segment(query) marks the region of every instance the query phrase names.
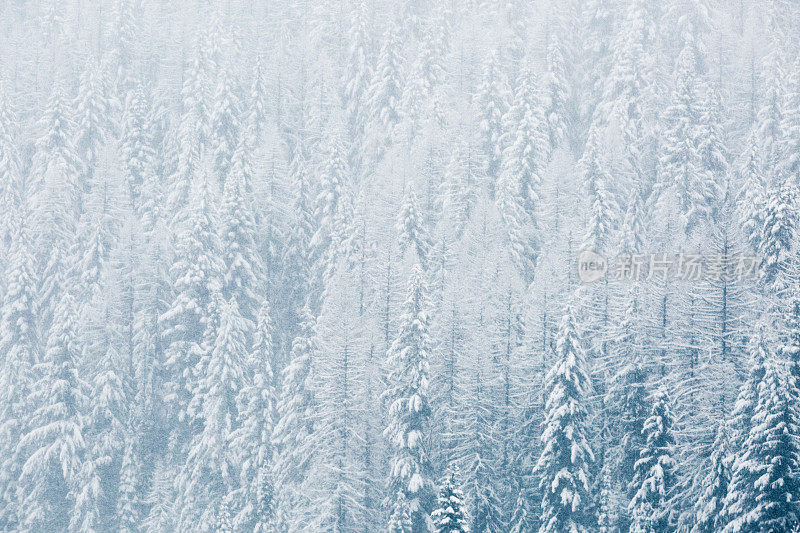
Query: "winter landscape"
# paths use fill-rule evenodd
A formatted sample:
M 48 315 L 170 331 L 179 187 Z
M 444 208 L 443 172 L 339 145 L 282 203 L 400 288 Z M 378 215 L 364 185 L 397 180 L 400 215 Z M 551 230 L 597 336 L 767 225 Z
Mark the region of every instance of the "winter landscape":
M 800 3 L 786 0 L 3 0 L 0 11 L 0 530 L 40 532 L 358 532 L 724 533 L 800 532 Z

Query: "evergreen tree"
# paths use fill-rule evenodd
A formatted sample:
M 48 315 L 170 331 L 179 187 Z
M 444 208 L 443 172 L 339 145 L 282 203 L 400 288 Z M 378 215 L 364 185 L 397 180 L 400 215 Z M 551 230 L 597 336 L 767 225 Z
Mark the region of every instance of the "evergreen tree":
M 674 458 L 675 452 L 674 421 L 668 396 L 662 388 L 654 394 L 652 410 L 644 425 L 642 432 L 645 438 L 645 444 L 635 465 L 632 483 L 636 490 L 629 504 L 632 522 L 629 531 L 639 533 L 652 533 L 672 530 L 674 523 L 672 500 L 677 484 L 676 462 Z
M 430 239 L 412 186 L 408 186 L 406 191 L 400 211 L 397 217 L 396 227 L 401 254 L 405 255 L 407 250 L 411 249 L 413 260 L 426 269 L 431 247 Z
M 734 464 L 733 473 L 725 503 L 726 517 L 730 520 L 725 527 L 725 532 L 776 531 L 791 531 L 800 526 L 800 514 L 795 503 L 800 495 L 800 485 L 795 474 L 800 466 L 800 414 L 797 407 L 798 391 L 795 382 L 788 377 L 783 367 L 773 361 L 767 361 L 764 376 L 758 386 L 758 400 L 753 416 L 753 424 L 743 444 L 742 455 Z
M 787 272 L 792 268 L 792 249 L 795 237 L 797 221 L 796 194 L 795 188 L 787 184 L 779 188 L 769 191 L 764 207 L 762 236 L 759 251 L 762 258 L 761 269 L 762 280 L 767 291 L 773 294 L 780 294 L 788 288 Z
M 468 532 L 467 521 L 464 514 L 464 498 L 462 492 L 456 485 L 457 481 L 455 473 L 451 471 L 442 482 L 437 499 L 437 506 L 431 515 L 436 533 Z
M 398 493 L 395 499 L 392 508 L 392 512 L 388 524 L 387 533 L 412 533 L 413 531 L 408 502 L 405 497 L 405 496 L 401 489 Z
M 214 97 L 214 106 L 210 116 L 209 128 L 210 140 L 210 148 L 213 154 L 213 174 L 223 187 L 229 172 L 234 151 L 240 143 L 240 127 L 241 105 L 232 85 L 232 81 L 226 69 L 221 69 Z
M 20 156 L 17 144 L 18 135 L 17 126 L 17 118 L 6 94 L 6 88 L 0 84 L 0 245 L 6 257 L 10 256 L 11 246 L 15 228 L 18 222 L 16 215 L 19 211 L 25 198 L 25 193 L 20 170 Z M 4 267 L 8 259 L 0 261 L 0 267 Z
M 198 416 L 202 421 L 202 428 L 192 439 L 188 451 L 185 464 L 176 482 L 180 492 L 178 500 L 181 507 L 180 528 L 201 529 L 218 520 L 223 520 L 230 511 L 230 501 L 226 496 L 235 484 L 236 464 L 229 447 L 230 435 L 235 428 L 238 415 L 236 399 L 245 385 L 244 366 L 247 351 L 244 321 L 240 314 L 235 300 L 223 301 L 217 293 L 211 297 L 220 304 L 217 334 L 211 351 L 199 365 L 203 372 L 194 390 L 193 404 L 199 406 Z M 221 509 L 215 508 L 222 502 Z
M 25 418 L 28 413 L 28 398 L 37 376 L 31 369 L 39 358 L 39 340 L 37 336 L 34 259 L 30 250 L 30 242 L 27 229 L 23 226 L 12 241 L 13 245 L 5 270 L 6 288 L 0 309 L 0 348 L 4 354 L 0 376 L 1 391 L 0 396 L 0 442 L 2 457 L 0 472 L 0 524 L 4 528 L 13 529 L 17 524 L 21 517 L 16 495 L 17 480 L 22 466 L 20 459 L 14 452 L 24 429 Z
M 583 249 L 601 252 L 607 252 L 619 218 L 619 209 L 616 202 L 611 177 L 606 169 L 607 164 L 600 155 L 596 130 L 591 129 L 582 161 L 585 186 L 590 205 L 589 221 L 586 234 L 583 242 Z
M 271 506 L 270 501 L 264 501 L 264 489 L 271 491 L 271 471 L 273 464 L 272 434 L 276 418 L 276 397 L 273 372 L 274 354 L 269 306 L 262 305 L 258 315 L 252 349 L 246 363 L 246 367 L 253 378 L 241 391 L 237 400 L 239 422 L 238 427 L 231 435 L 231 447 L 238 459 L 239 485 L 230 498 L 237 512 L 234 521 L 238 528 L 255 529 L 258 524 L 264 529 L 270 528 L 269 516 L 259 514 L 262 506 Z
M 480 138 L 480 158 L 483 163 L 489 191 L 493 191 L 500 172 L 503 145 L 501 139 L 503 132 L 502 118 L 507 108 L 507 93 L 504 81 L 498 67 L 499 61 L 495 52 L 485 62 L 483 76 L 474 98 L 474 102 L 479 116 Z
M 429 355 L 430 351 L 428 297 L 422 268 L 416 266 L 409 281 L 407 297 L 403 305 L 398 333 L 387 354 L 387 365 L 389 369 L 388 386 L 383 396 L 389 404 L 388 424 L 384 433 L 393 448 L 389 478 L 389 494 L 408 493 L 410 515 L 414 531 L 424 531 L 426 519 L 430 512 L 433 502 L 430 460 L 426 447 L 426 440 L 431 412 L 429 401 Z
M 526 281 L 530 283 L 539 252 L 539 242 L 537 213 L 539 209 L 539 200 L 542 177 L 547 156 L 545 126 L 545 120 L 533 75 L 525 69 L 518 78 L 512 104 L 503 117 L 503 125 L 505 132 L 503 137 L 502 170 L 497 186 L 497 202 L 506 226 L 514 260 Z
M 130 196 L 135 206 L 139 207 L 141 214 L 151 211 L 140 204 L 140 197 L 147 197 L 154 193 L 145 189 L 153 186 L 150 175 L 155 173 L 155 152 L 153 148 L 154 139 L 151 130 L 147 97 L 143 87 L 139 86 L 132 92 L 123 114 L 122 139 L 120 148 L 121 156 L 126 173 L 126 180 Z M 149 204 L 149 208 L 155 207 Z
M 694 507 L 696 522 L 692 529 L 692 533 L 712 533 L 721 530 L 724 526 L 722 512 L 731 479 L 731 460 L 726 423 L 724 422 L 719 425 L 713 446 L 711 454 L 707 460 L 707 473 L 702 484 L 703 489 L 699 499 L 695 502 Z
M 81 77 L 75 104 L 76 128 L 76 137 L 74 143 L 75 150 L 80 158 L 85 176 L 85 187 L 90 187 L 93 182 L 93 175 L 98 163 L 100 153 L 112 128 L 109 118 L 110 110 L 105 82 L 97 66 L 90 59 Z
M 590 466 L 595 458 L 587 440 L 585 399 L 591 387 L 587 373 L 584 350 L 577 328 L 575 312 L 570 306 L 562 318 L 556 342 L 556 362 L 547 374 L 544 431 L 541 437 L 544 447 L 534 470 L 540 479 L 539 486 L 543 493 L 540 533 L 563 531 L 589 531 L 593 521 L 589 491 Z
M 213 205 L 209 202 L 207 186 L 203 178 L 192 197 L 193 205 L 190 210 L 186 226 L 181 228 L 175 239 L 175 258 L 170 269 L 172 292 L 168 297 L 166 309 L 158 320 L 162 328 L 162 336 L 165 347 L 164 362 L 166 375 L 165 398 L 174 416 L 172 430 L 181 433 L 180 444 L 185 445 L 190 436 L 189 428 L 192 423 L 189 404 L 198 379 L 196 367 L 211 349 L 213 338 L 212 317 L 213 296 L 221 289 L 221 273 L 223 268 L 219 255 L 220 245 L 216 231 L 217 219 Z
M 20 524 L 24 529 L 42 530 L 46 529 L 63 530 L 68 527 L 74 494 L 83 463 L 87 458 L 83 424 L 87 401 L 87 386 L 78 373 L 78 356 L 75 331 L 75 302 L 68 289 L 61 297 L 48 335 L 44 357 L 31 369 L 38 378 L 27 400 L 32 409 L 23 426 L 23 433 L 17 445 L 16 455 L 23 461 L 18 488 L 18 497 L 21 503 Z
M 664 151 L 660 163 L 662 168 L 663 182 L 660 201 L 671 208 L 673 203 L 677 206 L 681 223 L 687 234 L 694 230 L 698 225 L 709 222 L 713 212 L 718 186 L 710 169 L 707 169 L 700 151 L 700 135 L 703 131 L 700 127 L 700 112 L 695 84 L 695 63 L 691 49 L 687 46 L 680 54 L 676 67 L 675 87 L 672 98 L 672 103 L 665 113 L 666 126 Z
M 547 103 L 545 113 L 547 119 L 549 146 L 551 151 L 555 149 L 565 140 L 568 131 L 567 122 L 567 111 L 568 87 L 566 78 L 564 53 L 558 37 L 552 36 L 548 44 L 547 55 L 548 74 L 546 96 Z
M 383 40 L 377 59 L 377 63 L 369 92 L 370 117 L 372 122 L 379 128 L 381 139 L 384 144 L 389 143 L 395 127 L 399 121 L 399 117 L 403 83 L 401 67 L 399 29 L 396 23 L 390 23 Z
M 278 516 L 291 521 L 293 512 L 302 501 L 302 495 L 293 487 L 299 487 L 307 473 L 310 459 L 308 446 L 310 436 L 314 431 L 312 412 L 315 403 L 311 383 L 314 356 L 316 351 L 315 338 L 315 321 L 307 309 L 304 309 L 300 330 L 293 340 L 289 362 L 283 371 L 281 393 L 277 408 L 278 418 L 273 434 L 273 443 L 276 452 L 275 469 L 276 477 Z

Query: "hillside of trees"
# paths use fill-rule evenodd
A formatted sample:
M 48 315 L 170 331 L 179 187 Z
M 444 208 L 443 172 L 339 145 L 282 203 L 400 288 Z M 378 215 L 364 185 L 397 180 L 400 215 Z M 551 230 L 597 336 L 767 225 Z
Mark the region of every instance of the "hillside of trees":
M 800 3 L 784 0 L 0 0 L 0 531 L 216 532 L 731 533 L 800 532 Z M 601 279 L 586 283 L 578 256 L 606 261 Z

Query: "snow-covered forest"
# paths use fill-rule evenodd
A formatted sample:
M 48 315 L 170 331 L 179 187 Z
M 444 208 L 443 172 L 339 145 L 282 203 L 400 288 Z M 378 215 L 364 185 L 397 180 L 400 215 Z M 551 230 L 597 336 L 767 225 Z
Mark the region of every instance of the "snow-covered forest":
M 0 531 L 291 532 L 786 532 L 800 528 L 800 3 L 781 0 L 0 0 L 0 497 Z

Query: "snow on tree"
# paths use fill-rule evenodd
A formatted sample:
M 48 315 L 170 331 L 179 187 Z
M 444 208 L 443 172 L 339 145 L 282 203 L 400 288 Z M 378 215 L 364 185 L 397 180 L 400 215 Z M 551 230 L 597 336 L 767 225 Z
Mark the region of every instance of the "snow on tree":
M 292 343 L 290 359 L 283 371 L 281 393 L 278 403 L 278 419 L 273 432 L 273 443 L 276 453 L 275 463 L 278 515 L 285 517 L 291 522 L 295 511 L 302 495 L 296 492 L 307 472 L 310 459 L 308 447 L 309 436 L 314 432 L 314 427 L 312 415 L 315 402 L 311 385 L 313 362 L 317 348 L 315 344 L 315 320 L 307 308 L 304 310 L 300 330 Z
M 172 429 L 186 432 L 190 424 L 188 407 L 197 379 L 195 367 L 202 358 L 206 357 L 211 348 L 206 334 L 211 334 L 213 295 L 221 289 L 222 263 L 219 253 L 220 245 L 217 233 L 217 213 L 210 201 L 208 187 L 204 179 L 196 188 L 186 225 L 176 234 L 175 257 L 169 272 L 173 294 L 169 295 L 166 309 L 158 320 L 162 328 L 162 337 L 165 344 L 164 364 L 167 377 L 165 385 L 165 399 L 174 411 L 175 421 L 180 423 Z
M 254 322 L 259 307 L 257 294 L 262 288 L 262 267 L 256 244 L 256 223 L 251 192 L 252 173 L 247 146 L 242 141 L 234 152 L 229 176 L 225 182 L 220 213 L 220 238 L 222 242 L 221 254 L 225 264 L 225 271 L 223 275 L 223 295 L 228 299 L 235 298 L 243 316 L 247 321 Z
M 384 36 L 380 50 L 377 57 L 377 62 L 369 91 L 370 120 L 379 130 L 380 142 L 386 145 L 391 139 L 395 127 L 399 121 L 403 82 L 403 76 L 400 53 L 400 40 L 398 24 L 392 22 L 389 26 Z
M 211 296 L 219 307 L 219 322 L 212 350 L 199 365 L 204 371 L 199 377 L 192 400 L 201 409 L 197 415 L 203 426 L 190 443 L 185 465 L 176 481 L 179 492 L 178 501 L 181 505 L 180 528 L 202 530 L 222 517 L 216 507 L 236 484 L 236 463 L 229 447 L 230 436 L 236 426 L 238 415 L 236 400 L 246 383 L 244 372 L 247 354 L 246 335 L 246 325 L 235 300 L 224 301 L 218 293 Z M 222 511 L 229 511 L 228 505 L 224 505 Z
M 504 132 L 503 136 L 502 169 L 496 187 L 496 200 L 506 226 L 511 247 L 511 254 L 526 281 L 531 282 L 539 252 L 540 242 L 537 215 L 542 177 L 547 157 L 545 128 L 546 124 L 536 84 L 531 72 L 523 69 L 518 78 L 512 103 L 502 118 Z
M 20 474 L 18 493 L 20 500 L 20 527 L 27 529 L 46 529 L 63 530 L 68 526 L 75 488 L 87 453 L 84 437 L 84 416 L 87 405 L 87 386 L 78 373 L 78 355 L 75 331 L 75 301 L 67 289 L 60 298 L 47 339 L 44 356 L 31 368 L 37 379 L 27 400 L 31 410 L 24 423 L 22 434 L 15 453 L 23 462 Z
M 660 191 L 662 205 L 669 201 L 669 208 L 677 207 L 680 222 L 688 235 L 701 224 L 709 222 L 713 213 L 714 201 L 718 193 L 718 186 L 710 169 L 706 169 L 700 149 L 700 118 L 701 112 L 695 84 L 695 62 L 691 50 L 688 46 L 680 53 L 675 70 L 675 85 L 672 97 L 672 102 L 665 114 L 666 127 L 663 154 L 660 161 L 663 176 Z
M 444 479 L 441 484 L 437 498 L 437 506 L 431 514 L 435 532 L 438 533 L 468 532 L 469 530 L 464 512 L 464 497 L 462 492 L 457 485 L 457 477 L 455 472 L 451 471 Z
M 392 508 L 392 512 L 388 522 L 387 533 L 411 533 L 414 531 L 412 524 L 410 515 L 409 504 L 402 490 L 400 490 L 394 500 Z
M 729 447 L 727 422 L 723 422 L 719 424 L 711 453 L 706 462 L 708 466 L 706 474 L 702 484 L 702 493 L 699 498 L 694 504 L 694 509 L 696 522 L 692 528 L 692 533 L 712 533 L 720 530 L 724 527 L 723 508 L 731 479 L 731 459 Z
M 149 196 L 153 192 L 145 190 L 153 185 L 151 179 L 151 173 L 155 173 L 155 153 L 153 147 L 154 140 L 152 135 L 147 97 L 144 88 L 140 85 L 131 94 L 123 114 L 122 139 L 120 147 L 121 157 L 126 173 L 126 180 L 132 202 L 144 213 L 148 212 L 155 206 L 148 205 L 148 209 L 138 203 L 141 196 Z
M 200 171 L 200 155 L 209 138 L 209 113 L 207 99 L 205 95 L 205 79 L 199 51 L 197 51 L 184 78 L 181 94 L 181 109 L 175 134 L 177 142 L 177 151 L 174 172 L 169 178 L 168 208 L 173 217 L 180 218 L 184 215 L 185 208 L 192 194 L 192 180 L 196 172 Z
M 664 389 L 660 389 L 654 393 L 651 413 L 645 422 L 642 431 L 645 438 L 644 446 L 634 466 L 634 476 L 632 482 L 635 492 L 629 504 L 629 509 L 632 521 L 630 531 L 638 533 L 653 533 L 669 530 L 673 525 L 674 519 L 671 499 L 677 486 L 677 477 L 675 456 L 675 421 L 668 396 Z
M 28 398 L 37 376 L 31 369 L 39 358 L 39 341 L 37 333 L 34 259 L 30 249 L 31 243 L 26 229 L 23 225 L 13 240 L 13 245 L 5 269 L 6 288 L 2 302 L 0 318 L 0 348 L 4 355 L 0 377 L 1 390 L 0 397 L 0 412 L 2 419 L 0 426 L 0 450 L 2 454 L 0 473 L 0 496 L 2 503 L 0 515 L 0 525 L 5 528 L 13 528 L 22 517 L 17 502 L 16 492 L 17 480 L 22 464 L 15 454 L 15 449 L 24 429 L 28 405 Z
M 401 254 L 405 257 L 407 250 L 411 250 L 413 261 L 419 264 L 423 269 L 427 269 L 428 259 L 430 254 L 431 244 L 425 223 L 413 186 L 409 185 L 406 190 L 400 210 L 397 217 L 396 228 Z
M 584 351 L 577 327 L 575 308 L 569 306 L 563 315 L 556 340 L 556 360 L 546 377 L 546 394 L 544 431 L 541 437 L 544 447 L 533 472 L 540 478 L 539 487 L 543 494 L 540 533 L 563 531 L 589 531 L 593 521 L 589 491 L 589 478 L 594 455 L 588 442 L 586 422 L 587 412 L 585 402 L 591 386 L 586 370 L 586 363 Z
M 729 521 L 725 527 L 724 532 L 775 531 L 792 531 L 800 525 L 800 514 L 795 503 L 800 495 L 800 485 L 795 474 L 800 466 L 800 416 L 797 405 L 799 395 L 796 383 L 788 376 L 784 367 L 773 360 L 768 360 L 765 364 L 764 376 L 758 386 L 758 401 L 753 413 L 752 426 L 742 446 L 742 454 L 733 465 L 733 473 L 725 503 L 725 516 Z
M 596 130 L 591 128 L 582 161 L 584 185 L 586 189 L 590 207 L 589 221 L 582 248 L 586 250 L 593 250 L 601 253 L 609 251 L 612 236 L 616 229 L 619 218 L 619 212 L 613 188 L 613 181 L 607 170 L 607 164 L 600 154 Z
M 508 107 L 506 85 L 498 66 L 497 52 L 493 52 L 485 61 L 482 78 L 474 96 L 474 104 L 478 112 L 480 135 L 480 159 L 484 166 L 489 191 L 493 191 L 500 172 L 503 145 L 501 139 L 503 132 L 502 118 Z
M 271 527 L 268 517 L 260 514 L 262 505 L 271 505 L 269 501 L 263 501 L 262 491 L 266 488 L 271 489 L 271 473 L 273 465 L 273 453 L 272 436 L 277 415 L 277 401 L 272 368 L 275 360 L 274 347 L 272 341 L 272 327 L 269 307 L 264 303 L 259 311 L 255 325 L 253 345 L 246 362 L 247 373 L 253 376 L 252 381 L 242 388 L 237 400 L 238 426 L 231 434 L 230 445 L 238 461 L 239 485 L 230 496 L 236 512 L 234 522 L 239 528 L 256 529 L 258 524 L 264 531 Z
M 241 105 L 233 86 L 233 81 L 225 69 L 222 68 L 216 87 L 209 125 L 210 147 L 213 157 L 213 174 L 223 188 L 232 164 L 233 153 L 240 144 L 240 129 Z
M 408 292 L 399 317 L 399 330 L 387 354 L 386 364 L 388 369 L 387 388 L 383 395 L 389 406 L 387 415 L 388 423 L 384 433 L 393 449 L 389 474 L 389 494 L 394 495 L 397 491 L 406 495 L 414 531 L 424 530 L 426 521 L 433 503 L 433 483 L 431 479 L 430 459 L 425 445 L 431 412 L 429 400 L 429 357 L 430 353 L 428 295 L 422 268 L 416 265 L 408 282 Z
M 471 218 L 477 198 L 479 182 L 476 165 L 473 159 L 473 151 L 471 147 L 463 147 L 458 145 L 453 148 L 452 153 L 445 169 L 443 182 L 440 187 L 441 191 L 443 212 L 448 214 L 448 219 L 452 220 L 457 237 L 461 237 L 467 224 Z
M 547 101 L 545 115 L 547 120 L 550 151 L 556 149 L 567 137 L 567 109 L 568 89 L 565 68 L 565 59 L 561 44 L 558 37 L 552 36 L 548 44 L 547 53 L 548 76 L 546 86 L 545 96 Z
M 18 122 L 13 108 L 8 101 L 7 90 L 4 85 L 0 85 L 0 245 L 8 258 L 10 251 L 13 233 L 18 221 L 14 215 L 18 213 L 25 198 L 25 192 L 20 171 L 20 155 L 17 145 L 18 131 Z M 6 259 L 0 262 L 0 267 L 5 266 Z
M 98 67 L 91 59 L 87 64 L 81 78 L 75 103 L 76 131 L 76 137 L 74 141 L 74 147 L 82 163 L 82 167 L 85 173 L 85 180 L 84 187 L 91 187 L 93 183 L 93 174 L 98 164 L 102 148 L 113 128 L 110 118 L 110 105 L 108 100 L 106 84 Z
M 762 218 L 762 226 L 759 252 L 761 256 L 761 280 L 764 284 L 768 293 L 779 294 L 786 290 L 789 283 L 787 276 L 793 265 L 793 245 L 796 234 L 797 218 L 796 200 L 797 196 L 796 188 L 785 183 L 783 186 L 770 190 L 766 196 Z

